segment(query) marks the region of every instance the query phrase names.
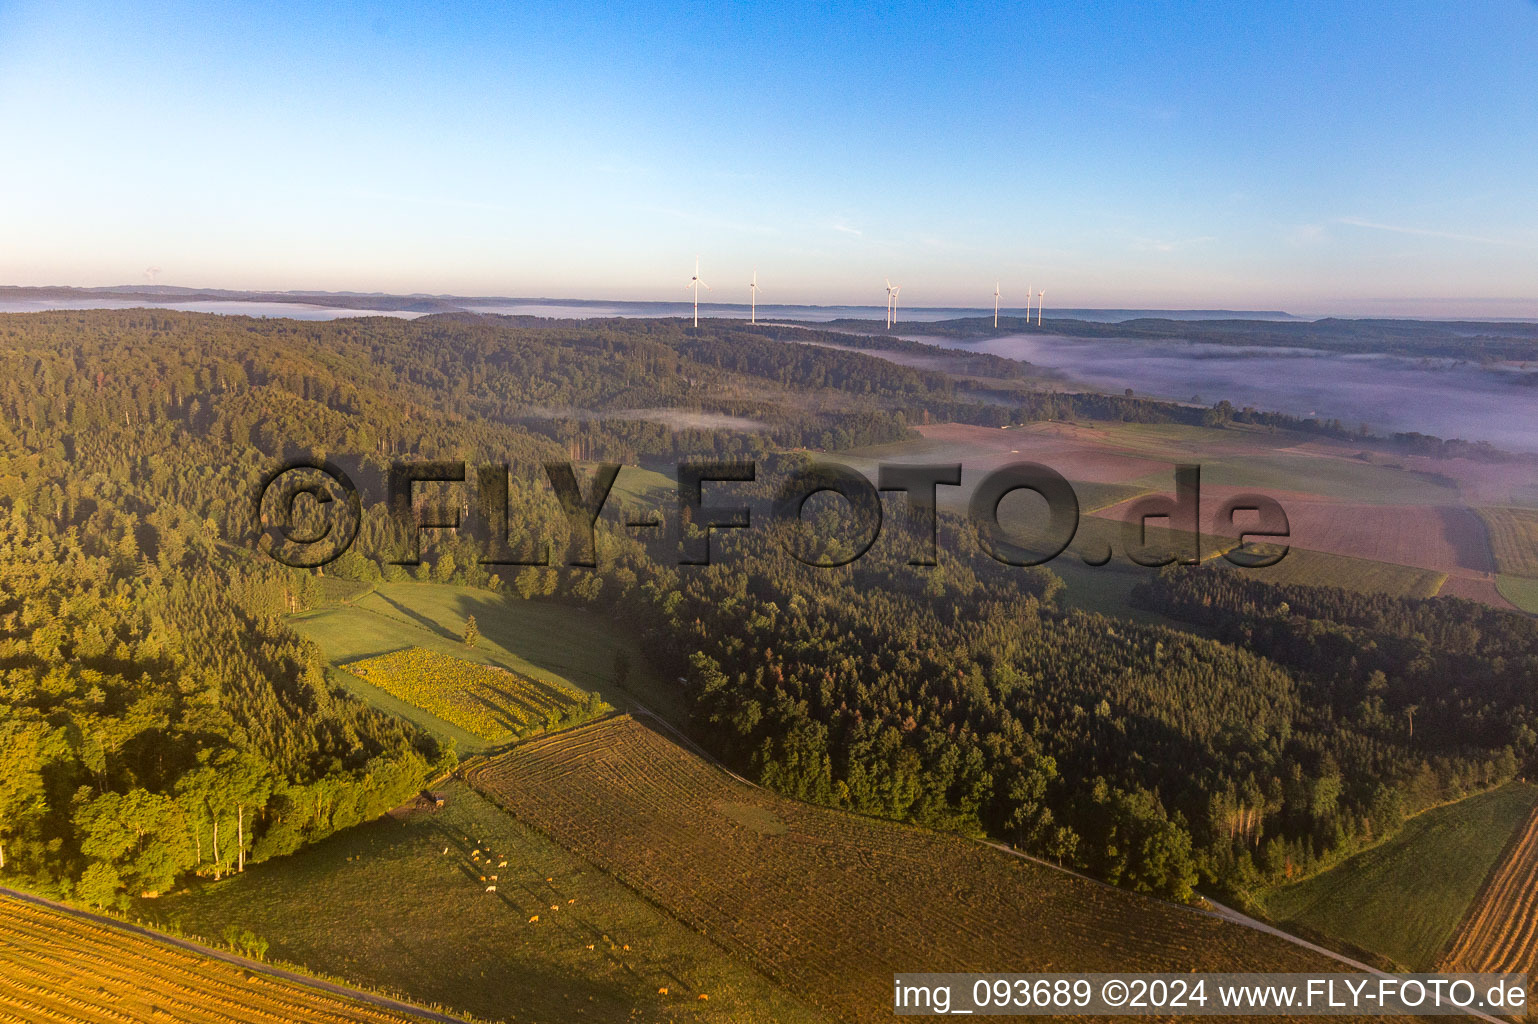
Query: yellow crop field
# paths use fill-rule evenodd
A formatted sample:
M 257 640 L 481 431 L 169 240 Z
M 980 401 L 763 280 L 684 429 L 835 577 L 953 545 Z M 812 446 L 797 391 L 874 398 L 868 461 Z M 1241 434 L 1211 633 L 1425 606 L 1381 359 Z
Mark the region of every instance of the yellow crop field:
M 51 1024 L 116 1024 L 126 1021 L 159 1020 L 193 1024 L 398 1024 L 418 1020 L 212 958 L 189 949 L 173 947 L 107 924 L 98 924 L 13 898 L 0 897 L 0 1019 Z
M 543 728 L 552 728 L 581 721 L 608 707 L 580 692 L 515 673 L 504 668 L 472 662 L 423 648 L 414 647 L 343 665 L 344 669 L 369 683 L 489 742 L 503 741 Z

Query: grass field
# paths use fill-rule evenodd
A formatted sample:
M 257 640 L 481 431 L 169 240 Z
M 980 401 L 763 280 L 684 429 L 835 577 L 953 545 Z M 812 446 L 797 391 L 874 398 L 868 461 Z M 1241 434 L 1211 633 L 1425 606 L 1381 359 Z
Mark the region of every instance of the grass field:
M 1134 484 L 1075 482 L 1073 486 L 1079 501 L 1081 515 L 1087 515 L 1100 510 L 1126 501 L 1148 492 L 1149 488 Z
M 1380 593 L 1401 597 L 1431 597 L 1437 595 L 1447 575 L 1437 571 L 1308 550 L 1294 547 L 1278 565 L 1256 569 L 1234 569 L 1251 578 L 1271 583 L 1337 587 L 1365 593 Z
M 1499 572 L 1515 576 L 1538 579 L 1538 510 L 1515 508 L 1491 508 L 1477 510 L 1488 528 L 1491 545 Z
M 635 719 L 623 716 L 529 741 L 469 771 L 470 782 L 553 839 L 623 881 L 653 902 L 842 1021 L 890 1021 L 892 972 L 920 965 L 931 971 L 1013 970 L 1017 971 L 1318 970 L 1329 962 L 1280 939 L 1194 911 L 1088 881 L 965 839 L 801 804 L 738 781 Z
M 808 1023 L 822 1019 L 700 935 L 672 919 L 604 873 L 564 850 L 456 782 L 440 790 L 448 798 L 444 809 L 393 815 L 343 832 L 299 854 L 250 868 L 243 874 L 154 901 L 141 901 L 136 910 L 174 923 L 189 932 L 213 932 L 233 923 L 270 940 L 270 954 L 326 973 L 396 990 L 488 1019 L 559 1024 L 575 1021 L 723 1021 Z
M 7 897 L 0 897 L 0 1020 L 30 1024 L 118 1024 L 133 1021 L 173 1021 L 182 1024 L 399 1024 L 410 1019 L 180 948 L 165 946 L 128 931 L 75 918 L 59 912 Z
M 1538 786 L 1514 783 L 1417 816 L 1394 838 L 1306 881 L 1274 891 L 1266 900 L 1271 917 L 1286 924 L 1293 922 L 1381 954 L 1412 970 L 1432 970 L 1514 833 L 1538 803 Z
M 658 471 L 634 465 L 626 465 L 621 470 L 615 481 L 610 498 L 647 505 L 653 505 L 662 501 L 676 500 L 676 479 Z M 590 473 L 596 464 L 582 463 L 581 468 L 584 474 Z
M 1276 453 L 1246 456 L 1240 459 L 1219 459 L 1202 462 L 1202 484 L 1223 487 L 1240 487 L 1263 491 L 1297 491 L 1354 502 L 1399 505 L 1447 505 L 1459 503 L 1460 495 L 1455 483 L 1433 475 L 1362 460 L 1314 455 Z
M 1501 575 L 1497 577 L 1496 585 L 1499 592 L 1504 598 L 1522 610 L 1534 614 L 1538 614 L 1538 579 Z
M 636 642 L 603 619 L 579 609 L 544 602 L 509 599 L 483 590 L 440 584 L 407 582 L 382 584 L 354 601 L 290 618 L 291 626 L 316 642 L 334 666 L 411 648 L 420 648 L 483 665 L 496 666 L 555 687 L 599 694 L 608 704 L 623 708 L 634 695 L 662 712 L 678 712 L 678 697 L 649 670 Z M 336 671 L 335 679 L 366 701 L 412 721 L 436 736 L 454 739 L 461 754 L 485 748 L 484 739 L 346 672 Z M 482 639 L 471 649 L 461 642 L 466 616 L 474 614 Z M 622 658 L 630 667 L 624 691 L 615 685 L 616 666 Z
M 503 742 L 542 728 L 555 728 L 608 708 L 590 702 L 588 696 L 572 688 L 530 678 L 498 666 L 475 663 L 434 650 L 414 647 L 345 664 L 345 671 L 489 743 Z

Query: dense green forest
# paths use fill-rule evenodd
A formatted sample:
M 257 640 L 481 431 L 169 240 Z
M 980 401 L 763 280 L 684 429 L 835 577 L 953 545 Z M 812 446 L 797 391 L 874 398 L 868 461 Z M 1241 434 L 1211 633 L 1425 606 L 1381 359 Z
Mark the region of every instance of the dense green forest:
M 0 869 L 99 904 L 169 888 L 184 871 L 217 875 L 292 849 L 396 805 L 454 758 L 427 737 L 328 688 L 319 653 L 289 630 L 280 618 L 319 599 L 318 579 L 255 556 L 255 492 L 263 473 L 287 457 L 357 455 L 363 477 L 380 477 L 394 458 L 461 456 L 513 464 L 513 534 L 549 533 L 530 522 L 559 512 L 539 487 L 539 462 L 567 456 L 749 455 L 783 446 L 843 447 L 904 437 L 908 418 L 955 402 L 952 381 L 839 349 L 784 345 L 761 337 L 688 333 L 676 324 L 639 323 L 604 329 L 521 329 L 493 319 L 445 315 L 413 324 L 386 318 L 320 324 L 138 310 L 0 316 L 0 751 L 10 769 L 0 787 Z M 396 551 L 402 539 L 382 508 L 372 508 L 358 548 Z M 727 416 L 737 429 L 678 425 L 633 414 L 658 409 Z M 467 554 L 459 570 L 441 554 L 426 573 L 497 585 Z M 550 591 L 546 575 L 520 581 L 526 593 Z
M 872 358 L 843 336 L 661 321 L 550 324 L 459 314 L 312 323 L 136 310 L 0 316 L 0 754 L 12 768 L 0 785 L 0 870 L 99 904 L 171 887 L 183 873 L 221 874 L 287 851 L 400 803 L 455 754 L 327 686 L 318 652 L 287 629 L 282 617 L 321 600 L 321 577 L 256 556 L 255 486 L 284 458 L 351 456 L 362 479 L 377 482 L 397 458 L 510 462 L 512 541 L 562 537 L 563 524 L 539 463 L 564 458 L 660 463 L 683 456 L 759 458 L 760 480 L 741 489 L 760 505 L 805 456 L 791 451 L 896 441 L 926 419 L 1011 424 L 1037 419 L 1197 416 L 1217 427 L 1246 415 L 1113 397 L 1021 391 L 1015 404 L 981 399 L 951 377 Z M 1392 831 L 1407 813 L 1509 778 L 1533 760 L 1535 648 L 1531 621 L 1455 601 L 1391 602 L 1266 587 L 1227 571 L 1172 573 L 1150 584 L 1143 598 L 1198 626 L 1201 635 L 1061 610 L 1051 571 L 1005 567 L 981 554 L 963 522 L 939 567 L 915 570 L 885 540 L 871 556 L 841 570 L 813 569 L 791 558 L 774 529 L 718 535 L 715 566 L 682 566 L 618 528 L 616 514 L 600 523 L 601 570 L 483 566 L 471 536 L 440 534 L 413 571 L 388 563 L 405 539 L 379 505 L 368 508 L 355 549 L 324 573 L 367 580 L 406 574 L 489 587 L 514 600 L 561 600 L 596 606 L 637 630 L 666 679 L 680 678 L 692 732 L 722 758 L 786 794 L 877 815 L 995 837 L 1136 889 L 1184 898 L 1201 882 L 1238 893 L 1309 871 Z M 836 554 L 846 522 L 824 508 L 821 536 Z
M 1538 633 L 1532 620 L 1461 601 L 1377 602 L 1371 618 L 1350 618 L 1356 594 L 1312 588 L 1290 613 L 1298 634 L 1265 635 L 1252 622 L 1199 635 L 1055 608 L 1058 581 L 1047 571 L 1004 568 L 986 557 L 954 558 L 921 573 L 895 560 L 868 557 L 843 570 L 814 570 L 795 562 L 769 536 L 747 536 L 722 545 L 752 569 L 656 570 L 635 591 L 645 611 L 629 612 L 652 640 L 653 656 L 685 669 L 699 732 L 718 754 L 785 793 L 854 810 L 998 837 L 1133 888 L 1183 898 L 1201 881 L 1237 896 L 1303 875 L 1389 835 L 1412 813 L 1508 780 L 1534 757 L 1538 704 Z M 1169 569 L 1143 596 L 1168 614 L 1218 607 L 1224 586 L 1286 611 L 1286 597 L 1229 569 Z M 619 614 L 637 606 L 631 595 L 613 595 Z

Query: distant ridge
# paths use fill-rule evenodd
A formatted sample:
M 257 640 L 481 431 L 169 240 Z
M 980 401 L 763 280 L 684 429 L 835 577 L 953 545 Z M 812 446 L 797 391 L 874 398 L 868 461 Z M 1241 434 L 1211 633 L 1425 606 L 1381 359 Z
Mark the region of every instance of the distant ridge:
M 121 301 L 143 300 L 148 303 L 239 302 L 290 304 L 387 312 L 431 313 L 485 310 L 489 307 L 552 306 L 606 311 L 602 315 L 612 315 L 616 307 L 657 315 L 680 314 L 692 306 L 683 301 L 645 301 L 503 296 L 462 296 L 442 294 L 288 290 L 284 291 L 241 290 L 140 284 L 93 287 L 57 286 L 0 286 L 0 301 L 37 302 L 62 301 L 74 304 L 97 298 Z M 1149 317 L 1183 320 L 1230 319 L 1289 320 L 1300 319 L 1281 310 L 1128 309 L 1051 309 L 1052 317 L 1107 321 Z M 872 305 L 804 304 L 759 303 L 759 310 L 767 317 L 782 317 L 796 313 L 851 313 L 882 308 Z M 905 315 L 922 315 L 927 319 L 957 318 L 981 312 L 981 307 L 936 306 L 905 309 Z M 748 303 L 702 302 L 701 312 L 748 311 Z M 1005 308 L 1004 313 L 1020 316 L 1024 310 Z

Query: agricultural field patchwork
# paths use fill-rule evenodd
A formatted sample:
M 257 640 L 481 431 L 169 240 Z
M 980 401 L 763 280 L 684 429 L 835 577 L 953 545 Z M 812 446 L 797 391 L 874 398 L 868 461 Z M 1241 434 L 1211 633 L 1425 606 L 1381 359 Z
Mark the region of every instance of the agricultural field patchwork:
M 438 1003 L 483 1020 L 538 1024 L 615 1021 L 744 1024 L 822 1024 L 823 1018 L 702 935 L 680 923 L 610 876 L 496 807 L 461 783 L 449 782 L 434 791 L 446 800 L 441 809 L 404 809 L 348 830 L 283 860 L 253 866 L 243 874 L 135 905 L 134 912 L 194 934 L 218 934 L 232 924 L 271 941 L 270 955 L 329 974 L 405 993 L 418 1003 Z
M 85 920 L 10 897 L 0 896 L 0 1020 L 33 1024 L 121 1024 L 125 1021 L 173 1021 L 179 1024 L 400 1024 L 421 1019 L 403 1016 L 178 947 L 162 944 L 123 929 Z
M 1520 535 L 1492 554 L 1486 523 L 1469 505 L 1480 495 L 1508 492 L 1515 469 L 1474 462 L 1385 455 L 1337 441 L 1261 428 L 1216 429 L 1170 424 L 1092 424 L 1045 422 L 1002 430 L 957 424 L 923 425 L 920 439 L 833 456 L 872 474 L 878 461 L 960 461 L 968 469 L 963 484 L 972 485 L 997 464 L 1025 459 L 1042 462 L 1068 475 L 1080 497 L 1082 520 L 1076 541 L 1052 566 L 1068 579 L 1067 603 L 1126 615 L 1125 601 L 1102 601 L 1101 594 L 1126 590 L 1080 573 L 1082 559 L 1102 556 L 1108 541 L 1120 566 L 1128 570 L 1119 529 L 1105 522 L 1125 518 L 1134 497 L 1171 493 L 1176 462 L 1202 466 L 1203 558 L 1213 558 L 1232 545 L 1211 522 L 1222 500 L 1238 493 L 1258 491 L 1276 497 L 1290 516 L 1292 552 L 1279 566 L 1254 572 L 1270 582 L 1329 586 L 1408 597 L 1460 596 L 1498 607 L 1538 611 L 1538 580 L 1528 587 L 1514 568 Z M 1001 507 L 1001 521 L 1010 530 L 1040 529 L 1041 513 L 1029 497 L 1010 497 Z M 969 486 L 940 491 L 941 507 L 963 513 Z M 1501 510 L 1520 524 L 1529 517 L 1538 530 L 1538 510 Z M 1538 567 L 1538 542 L 1520 549 Z M 1155 527 L 1153 537 L 1169 536 Z
M 1266 900 L 1271 916 L 1285 924 L 1293 922 L 1383 955 L 1412 970 L 1432 970 L 1510 842 L 1538 805 L 1538 786 L 1516 783 L 1425 812 L 1410 820 L 1395 837 L 1305 881 L 1274 891 Z M 1531 904 L 1518 901 L 1511 911 L 1524 910 L 1531 916 Z
M 490 743 L 503 742 L 542 728 L 555 728 L 573 723 L 608 707 L 574 690 L 524 676 L 501 667 L 471 662 L 436 651 L 414 647 L 341 666 L 349 673 Z
M 1538 808 L 1535 808 L 1516 840 L 1511 844 L 1506 857 L 1496 868 L 1455 938 L 1442 962 L 1442 968 L 1449 971 L 1538 973 Z
M 1292 548 L 1446 572 L 1464 572 L 1487 575 L 1494 570 L 1484 526 L 1473 512 L 1464 508 L 1407 505 L 1357 504 L 1280 495 L 1276 499 L 1288 515 L 1289 543 Z M 1238 529 L 1214 522 L 1223 502 L 1239 495 L 1236 490 L 1202 484 L 1202 530 L 1210 531 L 1213 544 L 1221 544 L 1224 535 L 1236 536 Z M 1138 514 L 1138 502 L 1132 501 L 1103 510 L 1098 516 L 1111 519 L 1131 519 Z
M 331 665 L 336 682 L 364 700 L 412 722 L 443 740 L 454 740 L 461 755 L 487 747 L 487 741 L 336 667 L 412 647 L 421 648 L 476 664 L 496 666 L 560 689 L 596 693 L 611 706 L 622 707 L 635 696 L 664 713 L 684 715 L 676 688 L 665 685 L 650 668 L 636 640 L 599 615 L 567 605 L 505 597 L 481 589 L 437 583 L 380 583 L 348 604 L 326 607 L 288 619 L 297 632 L 316 642 Z M 466 647 L 461 636 L 469 615 L 475 616 L 481 636 L 475 647 Z M 619 679 L 619 667 L 625 666 L 625 679 Z
M 934 971 L 1011 970 L 1326 970 L 1331 962 L 1277 938 L 1198 912 L 1101 885 L 975 841 L 799 803 L 747 784 L 696 756 L 634 717 L 620 716 L 527 742 L 469 770 L 468 781 L 521 819 L 620 880 L 688 925 L 842 1021 L 889 1021 L 892 972 L 920 964 Z

